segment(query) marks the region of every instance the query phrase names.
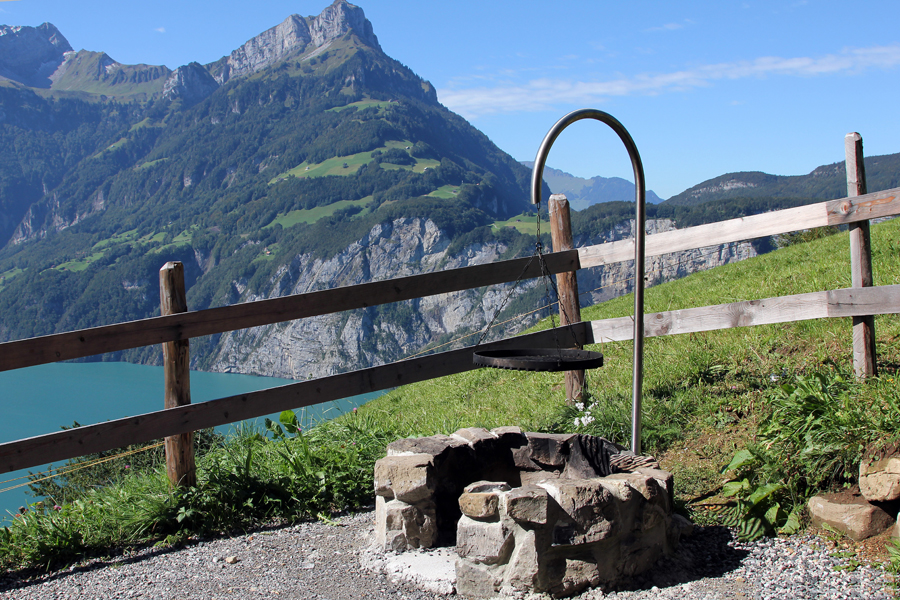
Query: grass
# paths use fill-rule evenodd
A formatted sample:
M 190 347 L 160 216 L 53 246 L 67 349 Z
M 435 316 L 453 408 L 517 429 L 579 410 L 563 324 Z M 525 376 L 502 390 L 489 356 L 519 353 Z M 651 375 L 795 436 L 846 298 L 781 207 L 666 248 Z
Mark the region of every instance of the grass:
M 61 271 L 65 270 L 73 272 L 85 271 L 90 265 L 102 258 L 111 250 L 117 246 L 124 244 L 146 245 L 163 242 L 166 236 L 165 232 L 149 233 L 139 237 L 136 229 L 117 234 L 96 243 L 91 248 L 92 252 L 71 260 L 66 261 L 51 268 Z M 171 243 L 160 249 L 173 247 L 190 242 L 190 230 L 177 235 Z
M 323 218 L 331 216 L 338 210 L 354 206 L 364 208 L 373 200 L 371 195 L 358 200 L 352 201 L 351 200 L 339 201 L 328 205 L 316 207 L 312 209 L 304 209 L 294 210 L 278 216 L 270 223 L 264 227 L 271 227 L 279 223 L 284 229 L 301 223 L 312 224 Z M 360 216 L 365 214 L 369 211 L 365 210 L 356 216 Z
M 459 190 L 459 186 L 455 185 L 444 185 L 435 190 L 428 194 L 430 196 L 436 197 L 444 199 L 452 199 L 456 197 Z
M 597 344 L 606 357 L 605 367 L 587 372 L 589 394 L 582 409 L 564 403 L 563 374 L 479 370 L 398 388 L 349 414 L 302 432 L 291 418 L 264 434 L 243 431 L 199 459 L 199 485 L 186 492 L 168 492 L 161 472 L 147 472 L 98 489 L 53 511 L 48 504 L 36 506 L 0 533 L 0 567 L 57 565 L 112 546 L 131 543 L 176 543 L 189 535 L 230 531 L 265 522 L 289 522 L 371 502 L 372 464 L 392 438 L 454 432 L 459 427 L 517 425 L 527 430 L 587 432 L 628 445 L 630 428 L 631 342 Z M 646 339 L 644 383 L 644 448 L 675 474 L 677 505 L 699 523 L 716 522 L 722 517 L 703 508 L 704 501 L 731 493 L 732 509 L 745 510 L 744 523 L 760 524 L 740 490 L 768 490 L 766 515 L 779 515 L 783 524 L 793 506 L 790 493 L 807 494 L 815 487 L 850 483 L 852 465 L 866 445 L 896 439 L 899 427 L 896 380 L 900 363 L 900 316 L 886 315 L 875 318 L 881 376 L 862 383 L 850 378 L 851 327 L 848 319 L 830 319 Z M 847 286 L 849 282 L 847 234 L 837 234 L 647 289 L 647 312 L 771 297 Z M 900 284 L 900 219 L 872 226 L 873 261 L 876 285 Z M 632 299 L 626 296 L 583 310 L 585 320 L 631 315 Z M 721 469 L 745 450 L 750 458 L 731 471 L 729 487 Z M 760 446 L 773 453 L 767 459 Z
M 12 268 L 0 273 L 0 291 L 2 291 L 11 281 L 14 277 L 24 272 L 24 270 L 17 267 Z
M 537 231 L 536 217 L 524 213 L 503 221 L 496 221 L 491 225 L 495 231 L 505 227 L 513 227 L 521 233 L 534 236 Z M 542 231 L 549 232 L 549 222 L 542 226 Z
M 383 113 L 383 109 L 390 107 L 391 103 L 387 101 L 369 100 L 361 100 L 344 106 L 336 107 L 326 110 L 329 112 L 341 112 L 348 109 L 359 110 L 363 110 L 370 107 L 377 107 L 382 110 L 378 114 Z
M 400 141 L 387 141 L 384 146 L 375 149 L 346 156 L 333 157 L 319 163 L 310 163 L 305 161 L 293 168 L 276 176 L 269 181 L 270 185 L 289 177 L 303 177 L 348 176 L 356 173 L 361 166 L 372 161 L 372 153 L 378 151 L 385 151 L 392 148 L 407 149 L 412 147 L 413 143 L 407 140 Z M 428 168 L 435 168 L 441 163 L 433 159 L 416 159 L 416 165 L 399 165 L 388 163 L 380 163 L 381 168 L 388 170 L 403 169 L 421 173 Z
M 168 158 L 162 158 L 143 163 L 133 168 L 136 170 L 141 170 L 151 168 L 159 164 L 161 164 L 169 160 Z

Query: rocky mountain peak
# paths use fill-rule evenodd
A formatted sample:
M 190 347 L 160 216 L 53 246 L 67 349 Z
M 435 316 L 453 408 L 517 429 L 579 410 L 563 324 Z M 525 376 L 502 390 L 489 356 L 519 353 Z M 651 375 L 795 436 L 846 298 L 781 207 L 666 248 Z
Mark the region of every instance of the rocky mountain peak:
M 361 8 L 342 0 L 336 0 L 318 16 L 305 18 L 298 15 L 292 15 L 279 24 L 251 39 L 224 59 L 224 65 L 218 70 L 215 65 L 208 65 L 220 84 L 232 78 L 249 75 L 264 69 L 290 55 L 313 50 L 327 46 L 334 40 L 352 30 L 362 42 L 381 50 L 371 24 L 366 18 Z
M 352 30 L 363 43 L 376 49 L 381 49 L 372 25 L 364 15 L 363 9 L 344 0 L 335 0 L 332 5 L 323 10 L 319 16 L 310 18 L 310 31 L 313 43 L 316 47 L 320 47 Z
M 65 53 L 72 51 L 71 45 L 55 26 L 49 23 L 45 23 L 37 27 L 0 25 L 0 77 L 12 80 L 35 87 L 50 87 L 49 77 L 63 61 Z
M 176 69 L 166 81 L 163 90 L 163 97 L 169 99 L 181 98 L 186 105 L 193 105 L 209 95 L 218 88 L 218 84 L 206 69 L 195 61 Z

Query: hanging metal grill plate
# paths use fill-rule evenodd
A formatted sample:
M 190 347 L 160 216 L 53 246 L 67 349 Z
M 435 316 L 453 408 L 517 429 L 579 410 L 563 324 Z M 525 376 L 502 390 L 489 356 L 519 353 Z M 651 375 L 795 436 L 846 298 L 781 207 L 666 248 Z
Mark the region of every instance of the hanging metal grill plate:
M 538 371 L 557 371 L 580 370 L 597 368 L 603 366 L 603 355 L 598 352 L 574 349 L 541 348 L 527 349 L 487 350 L 475 352 L 473 358 L 474 364 L 482 366 L 515 370 Z

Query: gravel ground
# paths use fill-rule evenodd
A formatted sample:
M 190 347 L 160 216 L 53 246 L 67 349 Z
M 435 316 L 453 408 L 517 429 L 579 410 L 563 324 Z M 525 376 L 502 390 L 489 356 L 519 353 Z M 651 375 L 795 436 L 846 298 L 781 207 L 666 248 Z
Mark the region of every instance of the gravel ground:
M 61 571 L 49 573 L 19 572 L 0 574 L 0 599 L 52 599 L 111 598 L 198 599 L 291 598 L 317 600 L 384 598 L 415 600 L 439 597 L 432 593 L 360 567 L 360 559 L 373 527 L 374 513 L 366 512 L 340 519 L 337 526 L 315 522 L 261 531 L 234 537 L 201 541 L 177 550 L 148 548 L 104 560 L 91 560 Z M 832 556 L 818 538 L 798 536 L 787 539 L 768 539 L 749 544 L 736 543 L 729 530 L 719 527 L 696 528 L 692 536 L 683 540 L 677 556 L 662 561 L 649 575 L 633 582 L 631 590 L 591 590 L 583 593 L 580 600 L 666 598 L 690 600 L 740 598 L 766 600 L 771 599 L 892 598 L 888 575 L 876 568 L 836 569 L 848 562 Z

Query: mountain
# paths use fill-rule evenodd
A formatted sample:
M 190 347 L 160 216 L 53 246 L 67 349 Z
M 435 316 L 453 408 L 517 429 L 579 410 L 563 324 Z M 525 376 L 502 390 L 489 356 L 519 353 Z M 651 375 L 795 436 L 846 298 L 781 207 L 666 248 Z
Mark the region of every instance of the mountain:
M 545 166 L 543 176 L 543 180 L 554 194 L 565 194 L 572 209 L 582 211 L 595 204 L 615 201 L 634 202 L 635 198 L 634 183 L 618 177 L 607 178 L 599 176 L 588 179 L 577 177 L 563 171 Z M 646 203 L 657 204 L 663 201 L 651 190 L 646 190 Z M 520 161 L 529 169 L 533 168 L 533 161 Z
M 292 16 L 211 64 L 190 63 L 172 71 L 148 65 L 121 65 L 101 52 L 73 50 L 54 26 L 2 28 L 0 115 L 0 341 L 151 316 L 157 312 L 157 270 L 169 259 L 186 264 L 189 307 L 196 309 L 389 276 L 397 270 L 414 272 L 527 251 L 526 237 L 509 228 L 493 233 L 492 223 L 528 211 L 529 172 L 461 118 L 439 104 L 433 86 L 383 52 L 361 8 L 339 0 L 314 17 Z M 414 345 L 483 321 L 495 299 L 482 293 L 463 299 L 454 319 L 441 317 L 442 327 L 413 332 Z M 409 249 L 402 263 L 379 271 L 366 248 L 388 231 Z M 197 341 L 196 359 L 211 368 L 227 368 L 221 357 L 234 351 L 233 335 Z M 152 348 L 103 357 L 157 362 L 158 349 Z M 436 308 L 412 308 L 377 314 L 406 322 Z M 308 271 L 308 266 L 332 264 L 345 260 L 329 279 L 325 270 Z M 409 223 L 416 223 L 425 236 L 416 241 Z M 369 340 L 375 329 L 358 334 Z
M 191 63 L 172 71 L 165 66 L 120 64 L 104 53 L 82 50 L 75 52 L 62 34 L 49 22 L 38 27 L 0 26 L 0 78 L 30 87 L 50 89 L 55 92 L 80 92 L 120 99 L 181 98 L 189 103 L 194 103 L 208 96 L 220 86 L 233 78 L 250 76 L 292 56 L 303 55 L 306 60 L 327 50 L 334 42 L 351 33 L 365 46 L 380 52 L 380 47 L 371 25 L 360 8 L 341 0 L 337 0 L 319 15 L 305 18 L 296 14 L 250 40 L 227 56 L 207 65 Z
M 807 175 L 789 176 L 772 175 L 760 172 L 742 172 L 725 174 L 696 185 L 666 200 L 666 204 L 676 206 L 691 206 L 709 202 L 740 198 L 803 198 L 818 201 L 847 196 L 845 162 L 839 162 L 818 167 Z M 888 155 L 865 157 L 865 166 L 868 189 L 874 191 L 900 186 L 900 153 Z

